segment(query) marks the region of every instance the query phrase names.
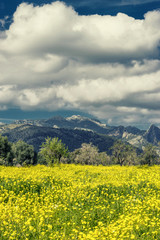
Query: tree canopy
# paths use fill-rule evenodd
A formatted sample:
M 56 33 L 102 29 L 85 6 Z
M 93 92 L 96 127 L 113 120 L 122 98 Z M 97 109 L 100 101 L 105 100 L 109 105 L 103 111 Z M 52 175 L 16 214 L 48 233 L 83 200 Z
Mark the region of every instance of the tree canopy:
M 6 136 L 4 137 L 0 135 L 0 164 L 7 165 L 12 165 L 13 155 L 11 149 L 12 144 L 9 142 L 7 137 Z
M 42 145 L 40 149 L 40 155 L 45 159 L 47 164 L 50 165 L 59 164 L 62 157 L 67 157 L 68 153 L 68 148 L 66 148 L 65 144 L 61 143 L 63 142 L 57 138 L 53 138 L 53 139 L 48 137 Z
M 21 140 L 19 140 L 19 141 L 13 144 L 12 146 L 12 150 L 14 155 L 13 164 L 16 165 L 16 164 L 27 165 L 34 164 L 35 162 L 35 155 L 34 148 L 33 146 L 28 144 Z
M 77 163 L 85 165 L 100 165 L 100 164 L 104 165 L 108 165 L 110 161 L 110 157 L 104 152 L 99 153 L 99 151 L 97 147 L 93 145 L 91 144 L 93 143 L 87 144 L 88 143 L 83 143 L 81 146 L 81 148 L 77 149 L 73 152 L 72 157 L 74 162 Z
M 156 151 L 156 147 L 151 144 L 148 144 L 144 149 L 144 151 L 142 157 L 141 164 L 146 164 L 150 165 L 157 164 L 159 159 L 159 156 L 157 152 Z
M 136 163 L 137 157 L 136 149 L 132 146 L 121 141 L 117 141 L 113 146 L 112 149 L 112 153 L 114 160 L 115 158 L 116 163 L 120 164 L 121 166 L 124 165 L 132 165 Z

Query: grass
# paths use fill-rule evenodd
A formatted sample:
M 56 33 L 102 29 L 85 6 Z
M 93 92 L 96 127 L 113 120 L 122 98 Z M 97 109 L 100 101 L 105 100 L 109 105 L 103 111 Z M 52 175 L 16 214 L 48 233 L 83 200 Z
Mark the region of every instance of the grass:
M 0 166 L 0 239 L 5 240 L 27 240 L 36 239 L 47 240 L 51 239 L 55 240 L 72 239 L 121 239 L 119 240 L 128 239 L 160 239 L 160 166 L 146 167 L 126 167 L 112 166 L 108 167 L 98 166 L 87 166 L 61 165 L 53 168 L 42 166 L 38 166 L 26 168 L 6 167 Z

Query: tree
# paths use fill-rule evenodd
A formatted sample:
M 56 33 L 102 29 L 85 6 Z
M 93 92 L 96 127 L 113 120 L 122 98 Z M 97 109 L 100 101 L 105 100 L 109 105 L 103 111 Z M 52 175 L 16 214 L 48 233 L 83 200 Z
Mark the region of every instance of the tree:
M 1 164 L 8 166 L 9 164 L 9 166 L 13 164 L 12 159 L 13 161 L 13 157 L 12 148 L 11 150 L 12 145 L 8 140 L 8 138 L 6 136 L 4 137 L 0 135 L 0 165 L 3 165 Z
M 135 148 L 132 146 L 127 144 L 120 141 L 118 141 L 113 145 L 112 150 L 112 154 L 116 162 L 116 163 L 120 164 L 120 166 L 124 165 L 128 164 L 126 165 L 131 165 L 136 163 L 137 155 Z
M 62 157 L 67 157 L 68 153 L 68 148 L 65 147 L 65 143 L 64 145 L 58 138 L 54 138 L 52 139 L 48 137 L 42 145 L 40 149 L 40 154 L 46 161 L 48 165 L 59 164 Z
M 109 163 L 110 157 L 108 156 L 107 155 L 105 152 L 101 153 L 98 152 L 98 148 L 90 143 L 91 144 L 83 143 L 81 146 L 81 148 L 75 150 L 72 154 L 71 158 L 71 162 L 75 162 L 76 164 L 89 165 L 101 165 L 99 164 L 108 165 Z
M 90 165 L 97 165 L 98 155 L 98 151 L 97 147 L 93 146 L 90 142 L 90 144 L 83 143 L 81 146 L 81 147 L 78 152 L 80 152 L 76 155 L 75 159 L 75 163 L 85 164 Z
M 112 164 L 111 163 L 111 157 L 109 155 L 108 156 L 106 152 L 100 152 L 99 155 L 99 164 L 103 165 L 104 166 Z
M 28 165 L 36 163 L 36 155 L 34 149 L 34 147 L 33 146 L 28 144 L 21 140 L 13 144 L 12 149 L 14 156 L 13 163 L 14 165 L 19 164 L 24 165 Z
M 158 153 L 156 151 L 156 147 L 151 144 L 148 144 L 144 149 L 142 156 L 141 163 L 142 164 L 148 164 L 149 166 L 154 164 L 158 163 L 159 157 Z

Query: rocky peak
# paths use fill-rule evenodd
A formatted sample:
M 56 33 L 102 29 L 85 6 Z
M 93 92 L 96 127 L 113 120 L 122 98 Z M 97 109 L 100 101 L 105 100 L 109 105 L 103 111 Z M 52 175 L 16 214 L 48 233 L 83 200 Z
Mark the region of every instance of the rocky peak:
M 153 124 L 152 124 L 149 129 L 148 129 L 144 135 L 144 138 L 149 142 L 155 145 L 157 145 L 159 143 L 160 139 L 160 129 L 156 126 Z

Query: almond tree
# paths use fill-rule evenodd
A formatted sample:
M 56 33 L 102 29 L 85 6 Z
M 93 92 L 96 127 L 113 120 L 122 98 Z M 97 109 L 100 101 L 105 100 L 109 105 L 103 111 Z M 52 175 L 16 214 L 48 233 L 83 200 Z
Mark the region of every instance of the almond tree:
M 105 152 L 99 153 L 98 148 L 95 146 L 91 144 L 93 143 L 87 144 L 88 143 L 83 143 L 81 146 L 81 148 L 75 150 L 72 154 L 72 156 L 75 158 L 71 161 L 78 164 L 87 165 L 100 165 L 100 164 L 104 165 L 108 165 L 110 162 L 110 158 Z

